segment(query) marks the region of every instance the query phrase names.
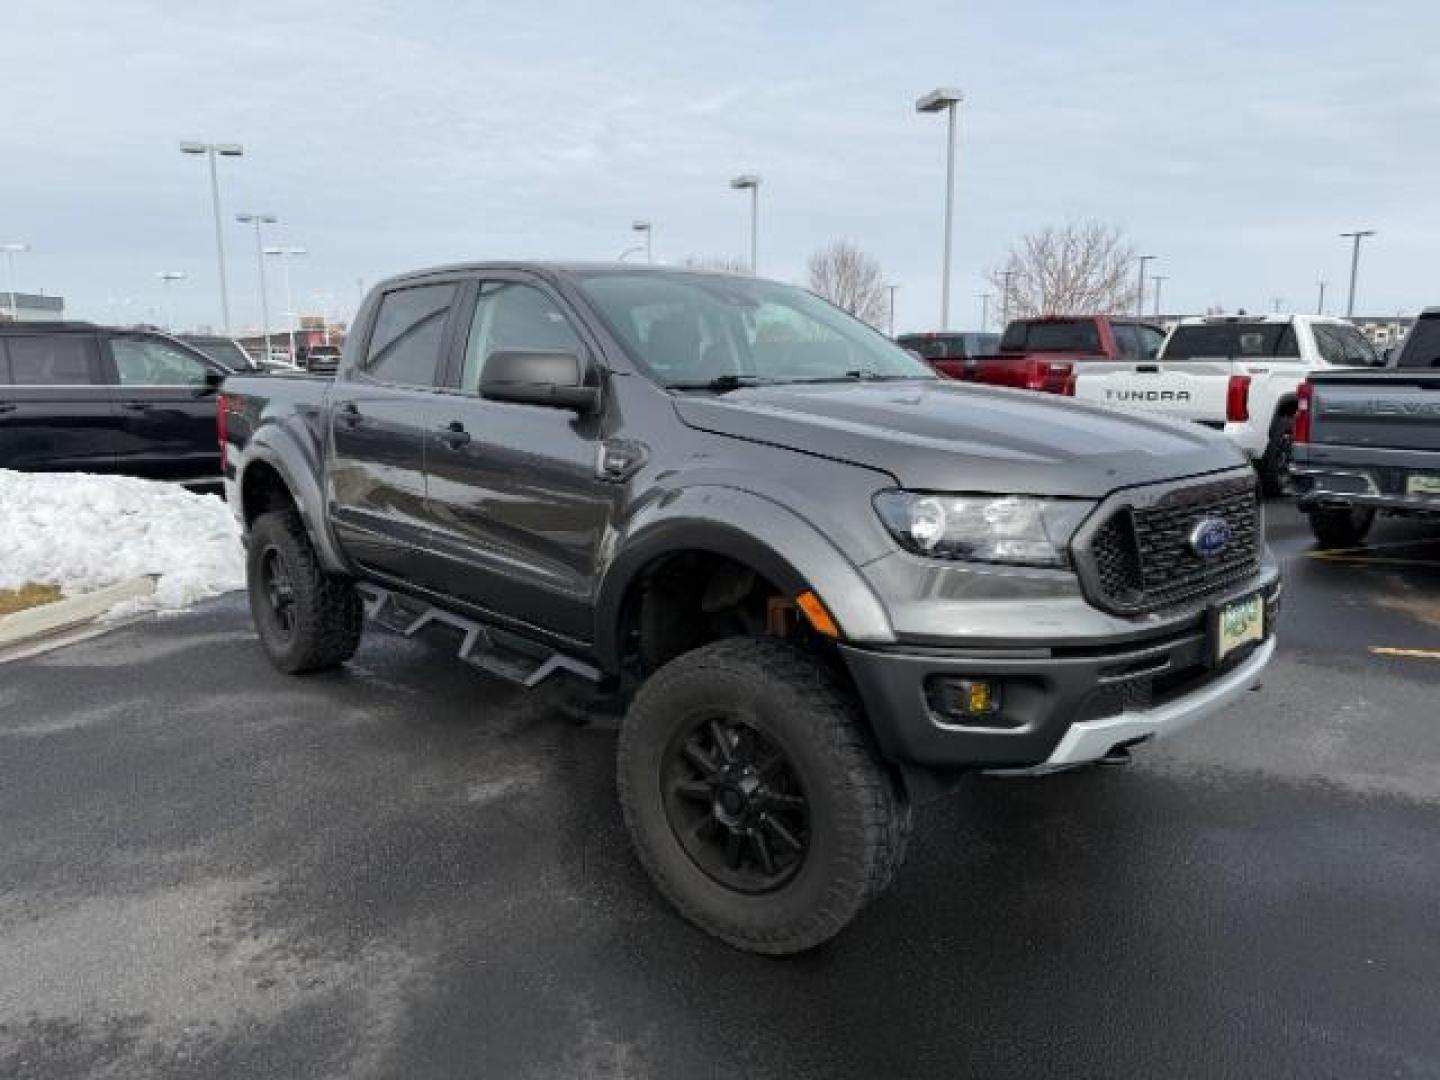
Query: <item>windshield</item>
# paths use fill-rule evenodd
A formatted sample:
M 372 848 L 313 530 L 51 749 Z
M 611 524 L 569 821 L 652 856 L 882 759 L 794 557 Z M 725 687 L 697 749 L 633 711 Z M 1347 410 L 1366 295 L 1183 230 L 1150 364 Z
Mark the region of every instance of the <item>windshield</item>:
M 1432 316 L 1422 316 L 1416 320 L 1402 348 L 1398 361 L 1398 366 L 1408 368 L 1417 368 L 1440 367 L 1440 317 Z
M 669 388 L 695 388 L 729 384 L 823 381 L 868 378 L 895 379 L 934 379 L 932 370 L 874 329 L 802 289 L 748 278 L 713 275 L 594 273 L 578 275 L 579 285 L 629 352 L 658 383 Z
M 1052 320 L 1032 322 L 1013 322 L 1005 331 L 1000 346 L 1002 351 L 1023 351 L 1096 352 L 1100 350 L 1100 341 L 1095 322 L 1090 319 Z
M 1288 323 L 1225 323 L 1180 326 L 1173 333 L 1163 348 L 1162 360 L 1183 360 L 1197 358 L 1237 358 L 1242 357 L 1299 358 L 1299 349 L 1293 326 Z
M 208 358 L 219 363 L 232 370 L 247 370 L 252 368 L 252 364 L 247 354 L 235 343 L 229 339 L 207 340 L 190 338 L 183 340 Z

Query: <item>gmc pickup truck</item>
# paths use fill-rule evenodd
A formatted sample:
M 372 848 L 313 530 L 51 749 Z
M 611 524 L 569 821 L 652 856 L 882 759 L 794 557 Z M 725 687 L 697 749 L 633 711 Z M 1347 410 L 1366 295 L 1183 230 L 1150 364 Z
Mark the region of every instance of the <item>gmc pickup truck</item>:
M 1163 329 L 1141 321 L 1101 315 L 1080 317 L 1047 317 L 1013 320 L 1005 329 L 996 355 L 972 357 L 959 371 L 945 371 L 951 377 L 998 386 L 1070 395 L 1077 374 L 1091 365 L 1108 361 L 1140 362 L 1152 360 L 1166 336 Z
M 1306 514 L 1320 547 L 1351 547 L 1363 542 L 1378 513 L 1440 520 L 1440 307 L 1422 311 L 1403 345 L 1393 368 L 1380 371 L 1337 371 L 1312 374 L 1299 389 L 1293 469 L 1298 504 Z
M 1075 397 L 1125 410 L 1160 414 L 1196 422 L 1225 433 L 1254 463 L 1267 494 L 1278 495 L 1287 491 L 1299 386 L 1309 373 L 1336 367 L 1379 366 L 1381 361 L 1368 341 L 1352 324 L 1338 318 L 1279 314 L 1188 317 L 1175 327 L 1158 355 L 1147 362 L 1088 364 L 1075 379 Z
M 1255 477 L 1235 448 L 1200 428 L 941 379 L 893 342 L 806 291 L 753 278 L 626 265 L 490 263 L 425 270 L 380 283 L 363 303 L 334 379 L 235 377 L 225 383 L 219 421 L 229 498 L 245 533 L 251 609 L 262 647 L 279 669 L 296 674 L 339 666 L 357 650 L 365 616 L 408 635 L 450 636 L 465 661 L 526 686 L 562 677 L 624 710 L 617 750 L 618 794 L 635 850 L 656 886 L 688 920 L 738 948 L 774 954 L 802 951 L 830 938 L 886 886 L 903 858 L 913 801 L 941 792 L 969 770 L 1035 774 L 1125 757 L 1129 749 L 1243 698 L 1272 656 L 1279 577 L 1264 543 Z

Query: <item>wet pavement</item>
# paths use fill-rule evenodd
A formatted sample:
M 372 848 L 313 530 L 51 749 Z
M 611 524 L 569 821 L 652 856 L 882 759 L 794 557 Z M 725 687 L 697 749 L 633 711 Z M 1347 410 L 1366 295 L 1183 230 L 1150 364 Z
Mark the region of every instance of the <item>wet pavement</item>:
M 438 650 L 373 631 L 345 672 L 298 681 L 277 675 L 260 656 L 241 597 L 225 598 L 182 616 L 138 623 L 0 671 L 0 1077 L 388 1077 L 1359 1076 L 1440 1077 L 1440 656 L 1439 533 L 1404 524 L 1382 524 L 1365 553 L 1315 558 L 1303 521 L 1289 508 L 1271 507 L 1269 532 L 1288 569 L 1281 649 L 1262 690 L 1220 717 L 1139 754 L 1132 767 L 1025 781 L 978 779 L 922 811 L 909 861 L 896 882 L 841 938 L 810 955 L 781 962 L 739 955 L 688 928 L 656 897 L 629 852 L 613 795 L 613 729 L 572 724 L 553 693 L 527 695 L 479 675 Z

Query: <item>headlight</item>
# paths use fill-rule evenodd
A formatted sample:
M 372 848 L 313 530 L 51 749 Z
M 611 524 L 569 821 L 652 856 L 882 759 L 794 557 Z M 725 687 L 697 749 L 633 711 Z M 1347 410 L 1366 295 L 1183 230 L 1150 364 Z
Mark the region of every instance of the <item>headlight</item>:
M 1077 528 L 1095 505 L 1094 501 L 987 495 L 955 496 L 892 490 L 875 495 L 875 509 L 890 532 L 903 547 L 915 553 L 946 559 L 1052 567 L 1069 566 L 1068 545 Z

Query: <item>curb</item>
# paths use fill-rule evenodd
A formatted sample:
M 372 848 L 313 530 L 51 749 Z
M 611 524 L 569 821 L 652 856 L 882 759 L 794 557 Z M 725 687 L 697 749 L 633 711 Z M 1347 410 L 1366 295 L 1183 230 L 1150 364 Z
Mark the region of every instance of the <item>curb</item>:
M 0 662 L 30 654 L 39 646 L 54 639 L 65 639 L 74 631 L 87 627 L 120 603 L 149 596 L 155 591 L 155 578 L 147 576 L 129 579 L 92 592 L 42 605 L 0 618 Z M 63 640 L 55 640 L 53 644 L 62 644 Z

